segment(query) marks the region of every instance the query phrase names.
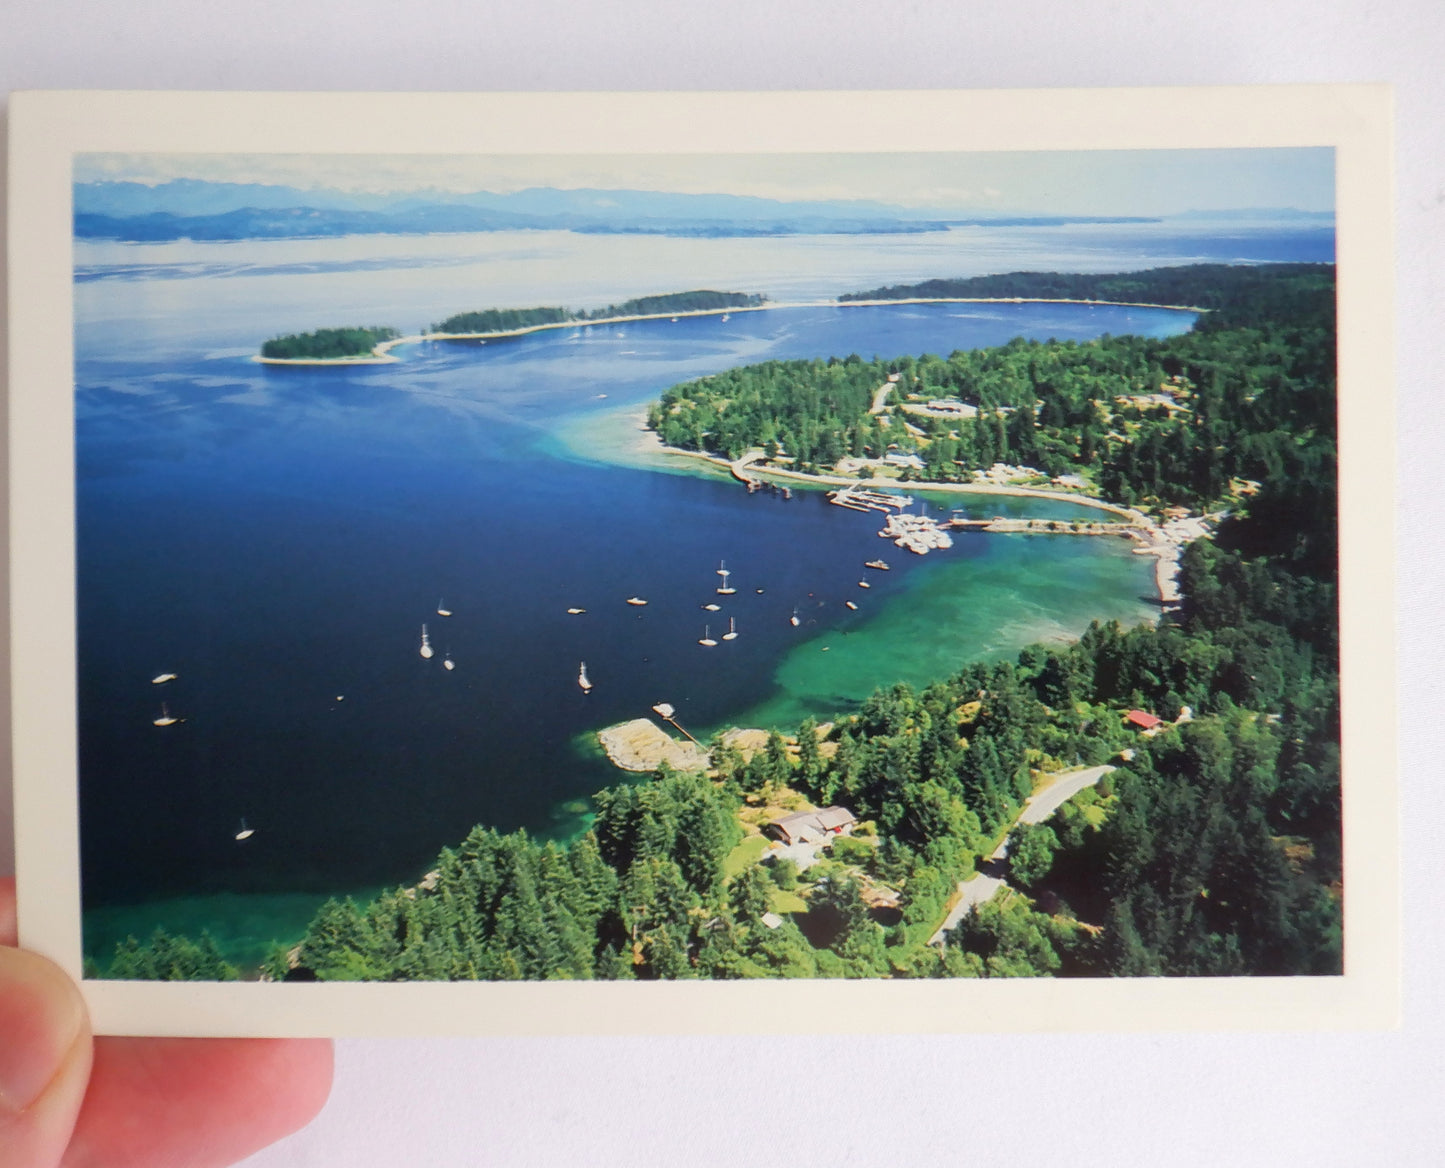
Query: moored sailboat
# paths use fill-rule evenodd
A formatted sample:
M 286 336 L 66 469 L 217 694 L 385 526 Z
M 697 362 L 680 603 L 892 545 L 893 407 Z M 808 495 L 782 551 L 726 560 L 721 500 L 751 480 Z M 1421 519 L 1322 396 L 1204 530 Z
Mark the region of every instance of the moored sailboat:
M 704 638 L 699 639 L 699 644 L 708 647 L 713 647 L 718 644 L 717 640 L 711 638 L 709 626 L 705 625 L 705 629 Z
M 580 688 L 587 694 L 594 687 L 587 674 L 585 661 L 580 663 L 578 677 L 577 681 Z
M 729 632 L 723 635 L 723 640 L 727 640 L 729 641 L 737 638 L 738 634 L 735 627 L 735 618 L 730 618 Z
M 419 650 L 419 655 L 425 659 L 429 659 L 434 655 L 434 651 L 430 643 L 429 638 L 427 624 L 422 624 L 421 643 Z

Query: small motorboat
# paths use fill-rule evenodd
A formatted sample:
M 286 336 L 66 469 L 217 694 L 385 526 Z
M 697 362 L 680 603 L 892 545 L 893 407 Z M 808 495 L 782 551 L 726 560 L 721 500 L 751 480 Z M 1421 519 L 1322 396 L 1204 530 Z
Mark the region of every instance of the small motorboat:
M 571 607 L 566 610 L 569 615 L 577 615 L 586 613 L 587 609 L 578 607 Z
M 634 596 L 627 599 L 626 604 L 634 606 L 645 606 L 648 602 L 647 600 L 639 597 Z
M 705 611 L 714 612 L 720 611 L 721 606 L 715 603 L 709 603 L 702 606 Z
M 151 684 L 156 685 L 164 684 L 177 679 L 178 675 L 172 672 L 166 672 L 158 675 L 151 679 Z
M 851 601 L 845 602 L 846 607 L 851 610 L 858 611 L 858 605 Z
M 796 607 L 789 621 L 789 623 L 794 627 L 798 627 L 801 623 L 798 613 L 798 609 Z

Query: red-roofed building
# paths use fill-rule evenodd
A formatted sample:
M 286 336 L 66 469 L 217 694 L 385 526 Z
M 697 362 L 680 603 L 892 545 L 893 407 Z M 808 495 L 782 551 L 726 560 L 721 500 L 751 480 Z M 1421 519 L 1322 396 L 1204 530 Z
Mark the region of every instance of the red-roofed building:
M 1163 721 L 1160 717 L 1142 710 L 1133 709 L 1124 713 L 1125 721 L 1143 730 L 1151 730 L 1161 725 Z

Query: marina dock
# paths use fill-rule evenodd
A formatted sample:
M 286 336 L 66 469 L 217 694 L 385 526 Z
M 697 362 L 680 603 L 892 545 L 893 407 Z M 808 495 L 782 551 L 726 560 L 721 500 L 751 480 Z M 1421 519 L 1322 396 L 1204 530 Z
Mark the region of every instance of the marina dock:
M 913 498 L 906 496 L 870 489 L 854 484 L 827 493 L 828 500 L 835 505 L 860 511 L 875 511 L 888 512 L 892 509 L 903 511 L 912 504 Z

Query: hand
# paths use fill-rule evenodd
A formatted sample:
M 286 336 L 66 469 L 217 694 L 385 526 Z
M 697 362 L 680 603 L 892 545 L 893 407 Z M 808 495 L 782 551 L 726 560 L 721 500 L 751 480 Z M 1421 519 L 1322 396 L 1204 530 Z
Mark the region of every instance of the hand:
M 0 1168 L 223 1168 L 309 1123 L 325 1102 L 332 1079 L 332 1047 L 329 1040 L 92 1038 L 80 992 L 60 969 L 44 958 L 10 947 L 16 944 L 14 880 L 0 878 Z

